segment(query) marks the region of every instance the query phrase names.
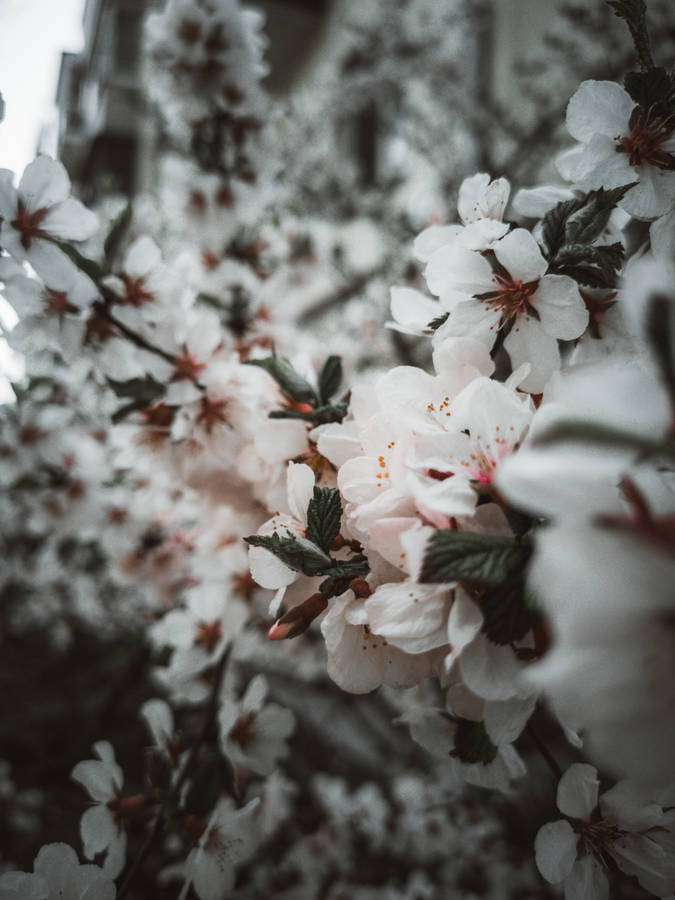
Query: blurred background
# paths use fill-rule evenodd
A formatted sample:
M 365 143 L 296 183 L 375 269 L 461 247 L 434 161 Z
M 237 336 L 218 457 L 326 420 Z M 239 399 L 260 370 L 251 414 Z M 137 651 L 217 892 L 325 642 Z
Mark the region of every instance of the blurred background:
M 558 178 L 551 160 L 566 144 L 565 105 L 581 79 L 617 79 L 633 65 L 627 30 L 599 0 L 271 0 L 255 4 L 265 15 L 269 71 L 263 84 L 271 96 L 272 165 L 283 196 L 276 203 L 310 226 L 294 235 L 299 259 L 322 259 L 314 234 L 328 235 L 320 289 L 301 298 L 300 323 L 319 338 L 339 327 L 373 335 L 367 358 L 352 359 L 353 368 L 425 362 L 419 343 L 386 329 L 388 286 L 418 279 L 411 241 L 427 224 L 455 221 L 457 188 L 465 176 L 480 170 L 511 179 L 512 189 Z M 550 777 L 526 737 L 521 748 L 535 774 L 513 799 L 481 793 L 457 782 L 446 767 L 430 760 L 391 720 L 401 712 L 400 700 L 389 690 L 356 699 L 339 691 L 326 677 L 321 640 L 309 633 L 300 646 L 269 647 L 263 615 L 248 644 L 238 650 L 241 673 L 266 672 L 274 699 L 295 711 L 299 723 L 285 773 L 300 787 L 291 828 L 266 849 L 270 878 L 292 847 L 325 856 L 319 898 L 442 897 L 533 900 L 549 896 L 530 862 L 533 835 L 550 810 Z M 130 784 L 143 781 L 142 763 L 133 752 L 146 738 L 137 717 L 138 705 L 157 691 L 148 677 L 150 651 L 127 611 L 143 585 L 117 585 L 95 541 L 23 533 L 15 496 L 1 507 L 6 519 L 0 539 L 0 693 L 5 704 L 0 729 L 0 866 L 30 869 L 38 846 L 59 839 L 75 845 L 82 797 L 68 780 L 73 763 L 88 757 L 92 741 L 104 736 L 114 744 Z M 62 159 L 83 202 L 104 212 L 167 190 L 164 159 L 173 149 L 148 89 L 150 65 L 144 50 L 144 16 L 162 3 L 138 0 L 0 0 L 0 89 L 7 108 L 0 129 L 0 164 L 19 173 L 38 151 Z M 672 0 L 653 0 L 649 3 L 655 58 L 671 60 L 675 41 Z M 274 894 L 244 885 L 237 897 L 293 896 L 293 866 L 288 866 Z M 0 367 L 13 382 L 21 376 L 21 359 L 2 344 Z M 140 881 L 136 897 L 174 897 L 177 889 Z M 0 319 L 8 331 L 17 320 L 9 307 L 1 306 Z M 3 398 L 10 405 L 15 396 L 7 382 Z M 545 737 L 548 725 L 544 718 L 536 726 Z

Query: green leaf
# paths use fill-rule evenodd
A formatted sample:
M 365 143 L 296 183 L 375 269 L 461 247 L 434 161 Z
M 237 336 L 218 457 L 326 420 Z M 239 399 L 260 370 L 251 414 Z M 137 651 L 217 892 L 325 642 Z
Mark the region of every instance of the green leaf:
M 559 250 L 549 271 L 558 274 L 564 274 L 574 278 L 579 284 L 602 288 L 612 288 L 616 286 L 618 275 L 624 260 L 624 249 L 620 241 L 610 245 L 592 246 L 580 244 L 566 244 Z
M 281 357 L 273 356 L 262 359 L 247 360 L 245 364 L 259 366 L 271 375 L 285 394 L 293 400 L 308 403 L 312 406 L 318 406 L 318 399 L 313 388 L 292 366 L 287 360 Z
M 612 189 L 606 190 L 602 188 L 588 193 L 582 206 L 568 215 L 565 224 L 565 244 L 590 244 L 600 236 L 606 227 L 611 213 L 626 194 L 637 182 L 632 183 Z
M 552 259 L 565 242 L 565 225 L 570 215 L 580 209 L 583 205 L 583 199 L 570 199 L 559 203 L 545 215 L 542 221 L 542 232 L 547 258 Z
M 454 747 L 450 755 L 467 764 L 483 763 L 487 765 L 495 760 L 499 749 L 491 741 L 486 731 L 483 723 L 459 718 L 454 737 Z
M 108 377 L 108 383 L 118 397 L 130 399 L 129 403 L 123 405 L 114 412 L 111 417 L 112 424 L 117 424 L 131 413 L 149 406 L 164 394 L 164 386 L 149 376 L 142 378 L 135 378 L 125 381 L 117 381 Z
M 326 360 L 320 373 L 318 385 L 321 404 L 325 405 L 329 403 L 330 399 L 340 387 L 343 377 L 342 362 L 340 357 L 335 355 L 331 355 Z
M 449 312 L 445 312 L 430 321 L 427 326 L 428 329 L 434 332 L 444 324 L 447 320 L 450 314 Z
M 659 294 L 650 296 L 647 306 L 645 321 L 647 335 L 650 343 L 664 383 L 671 399 L 671 403 L 675 404 L 675 343 L 673 331 L 672 302 L 669 297 Z
M 624 81 L 624 87 L 634 101 L 646 112 L 656 109 L 663 112 L 672 111 L 675 100 L 675 79 L 662 67 L 653 67 L 644 72 L 631 72 L 626 75 Z
M 269 413 L 269 418 L 278 419 L 298 419 L 310 422 L 316 425 L 342 421 L 348 412 L 348 402 L 341 402 L 334 404 L 320 406 L 310 412 L 305 412 L 293 410 L 274 410 Z
M 76 266 L 97 284 L 106 275 L 103 269 L 98 263 L 93 260 L 89 259 L 82 254 L 73 246 L 67 242 L 54 239 L 50 239 L 50 242 L 56 245 L 65 255 L 69 257 Z
M 338 488 L 331 488 L 314 486 L 313 498 L 309 502 L 307 513 L 307 524 L 306 535 L 308 539 L 328 553 L 335 538 L 339 534 L 341 521 L 342 507 Z
M 253 535 L 243 539 L 251 546 L 258 546 L 271 552 L 292 570 L 300 572 L 310 576 L 325 574 L 332 564 L 331 558 L 319 547 L 311 541 L 293 534 L 289 530 L 286 535 L 282 536 L 277 533 L 270 535 Z
M 128 202 L 113 222 L 109 232 L 104 243 L 104 257 L 109 267 L 111 266 L 116 257 L 122 243 L 124 236 L 128 229 L 132 219 L 132 204 Z
M 608 5 L 613 8 L 616 16 L 623 19 L 627 24 L 631 34 L 638 58 L 643 69 L 649 69 L 653 64 L 650 42 L 647 30 L 646 15 L 647 11 L 645 0 L 607 0 Z
M 480 599 L 480 605 L 484 618 L 481 630 L 489 640 L 498 645 L 506 645 L 521 639 L 535 625 L 539 618 L 539 613 L 528 604 L 524 574 L 521 570 L 503 584 L 487 589 Z
M 448 583 L 457 581 L 480 586 L 493 586 L 503 583 L 516 571 L 524 566 L 530 554 L 530 544 L 523 539 L 517 540 L 509 538 L 470 532 L 460 532 L 445 529 L 436 531 L 427 544 L 420 577 L 421 583 Z

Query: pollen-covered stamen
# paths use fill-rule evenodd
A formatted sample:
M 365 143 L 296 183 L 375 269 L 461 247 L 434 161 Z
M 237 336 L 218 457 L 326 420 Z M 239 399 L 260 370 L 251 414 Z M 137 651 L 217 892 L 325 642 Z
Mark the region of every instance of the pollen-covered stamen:
M 21 235 L 21 244 L 25 250 L 29 250 L 34 239 L 47 236 L 40 227 L 48 211 L 45 207 L 31 212 L 25 205 L 22 200 L 18 199 L 17 212 L 16 218 L 10 223 Z
M 435 480 L 440 481 L 444 481 L 454 476 L 454 472 L 443 472 L 436 469 L 428 469 L 425 473 L 426 476 Z
M 673 134 L 672 130 L 649 124 L 647 117 L 641 107 L 636 107 L 629 121 L 630 130 L 628 136 L 616 139 L 616 152 L 628 154 L 630 166 L 652 165 L 662 168 L 671 170 L 675 168 L 675 158 L 670 154 L 662 150 L 662 146 Z
M 205 396 L 200 400 L 200 410 L 197 419 L 198 424 L 203 425 L 207 433 L 211 433 L 212 429 L 217 425 L 227 423 L 226 409 L 229 401 L 222 399 L 216 399 Z
M 507 273 L 494 273 L 491 278 L 497 287 L 493 290 L 474 296 L 480 301 L 500 310 L 501 314 L 498 330 L 522 314 L 530 312 L 530 298 L 536 291 L 539 284 L 539 279 L 528 282 L 523 282 L 518 279 L 514 279 Z
M 579 823 L 579 832 L 583 842 L 586 853 L 592 855 L 601 861 L 608 850 L 608 846 L 619 838 L 621 834 L 617 827 L 603 820 L 591 822 L 583 822 Z
M 78 312 L 78 308 L 69 302 L 67 294 L 62 291 L 56 291 L 47 289 L 45 292 L 45 307 L 47 312 L 58 316 L 62 316 L 68 313 L 75 314 Z
M 183 378 L 196 379 L 203 370 L 206 364 L 200 362 L 184 347 L 175 359 L 174 366 L 174 378 L 178 379 Z
M 142 276 L 134 277 L 125 274 L 121 277 L 124 283 L 125 293 L 123 302 L 137 308 L 142 306 L 146 303 L 154 300 L 154 294 L 148 290 L 145 284 L 145 278 Z
M 204 648 L 209 653 L 213 652 L 220 642 L 223 635 L 222 623 L 219 618 L 210 622 L 202 622 L 198 624 L 195 640 L 195 644 Z

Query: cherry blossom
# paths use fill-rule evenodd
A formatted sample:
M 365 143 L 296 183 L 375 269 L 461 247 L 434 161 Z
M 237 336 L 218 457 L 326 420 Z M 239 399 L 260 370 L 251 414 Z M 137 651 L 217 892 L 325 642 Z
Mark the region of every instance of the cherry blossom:
M 0 243 L 18 261 L 27 260 L 49 283 L 52 278 L 63 278 L 66 270 L 73 271 L 74 266 L 53 241 L 84 241 L 93 235 L 98 227 L 98 218 L 78 201 L 70 196 L 71 184 L 63 164 L 47 156 L 40 156 L 27 166 L 17 189 L 13 187 L 13 172 L 0 169 Z
M 638 219 L 653 219 L 665 213 L 671 207 L 675 190 L 675 174 L 671 171 L 675 141 L 672 127 L 650 123 L 647 113 L 615 82 L 590 80 L 582 83 L 569 102 L 566 121 L 568 130 L 581 144 L 566 163 L 562 174 L 584 190 L 619 187 L 637 182 L 621 202 L 623 209 Z
M 52 843 L 42 847 L 38 853 L 34 862 L 34 875 L 20 872 L 7 872 L 0 876 L 0 897 L 4 900 L 114 900 L 116 894 L 115 883 L 97 865 L 81 865 L 74 850 L 64 843 Z

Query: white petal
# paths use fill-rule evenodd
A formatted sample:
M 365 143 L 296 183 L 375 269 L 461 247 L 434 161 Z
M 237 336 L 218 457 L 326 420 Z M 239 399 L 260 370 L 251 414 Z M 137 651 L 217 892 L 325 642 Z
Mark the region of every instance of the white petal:
M 510 184 L 504 177 L 491 181 L 489 175 L 485 173 L 478 173 L 463 180 L 459 190 L 457 209 L 462 222 L 469 223 L 485 218 L 501 220 L 507 203 L 510 191 Z
M 80 241 L 85 240 L 92 236 L 98 229 L 98 217 L 84 206 L 81 202 L 71 197 L 60 203 L 50 208 L 42 223 L 41 227 L 49 234 L 66 241 Z
M 288 585 L 295 581 L 297 577 L 297 573 L 288 567 L 269 551 L 259 547 L 251 547 L 249 551 L 249 565 L 252 577 L 261 587 L 268 588 L 275 590 Z
M 517 228 L 508 233 L 505 237 L 493 245 L 493 249 L 498 260 L 506 269 L 512 277 L 526 283 L 537 280 L 543 276 L 547 269 L 548 265 L 542 254 L 536 241 L 530 232 L 522 228 Z
M 514 369 L 528 362 L 532 365 L 532 372 L 521 382 L 521 388 L 532 393 L 541 393 L 554 372 L 560 368 L 560 355 L 556 339 L 550 336 L 536 320 L 530 317 L 521 316 L 505 339 L 504 346 L 509 355 Z
M 401 287 L 391 287 L 390 292 L 391 301 L 390 306 L 392 316 L 397 323 L 413 334 L 422 334 L 432 320 L 438 317 L 443 311 L 438 303 L 420 292 L 411 288 Z
M 100 804 L 87 809 L 80 820 L 80 832 L 83 843 L 84 856 L 92 861 L 96 855 L 106 849 L 116 838 L 118 829 L 113 816 L 106 806 Z
M 609 900 L 609 886 L 607 878 L 599 862 L 591 855 L 586 855 L 575 863 L 565 882 L 564 891 L 565 900 Z
M 463 291 L 471 294 L 480 293 L 490 289 L 492 282 L 492 270 L 488 261 L 476 252 L 457 245 L 442 247 L 432 255 L 425 269 L 424 276 L 431 293 L 438 296 L 449 290 Z
M 161 261 L 161 251 L 155 242 L 148 235 L 141 235 L 132 244 L 129 248 L 125 256 L 123 266 L 124 271 L 133 277 L 141 277 L 147 275 L 150 271 L 158 266 Z
M 507 701 L 497 702 L 486 701 L 484 708 L 484 723 L 487 734 L 495 745 L 510 744 L 518 738 L 535 708 L 537 697 L 535 693 L 529 697 L 523 698 L 513 698 Z
M 313 470 L 309 466 L 290 462 L 287 469 L 287 487 L 289 508 L 293 516 L 306 527 L 307 524 L 307 509 L 310 501 L 313 497 L 315 477 Z
M 455 599 L 448 620 L 448 640 L 453 650 L 459 652 L 472 641 L 479 634 L 484 618 L 479 606 L 461 587 L 455 591 Z
M 416 258 L 423 262 L 427 262 L 435 251 L 441 247 L 451 243 L 462 233 L 463 227 L 458 224 L 445 225 L 447 226 L 432 225 L 424 230 L 416 237 L 413 247 L 413 251 Z
M 535 839 L 535 856 L 537 867 L 544 878 L 551 883 L 557 884 L 563 881 L 569 874 L 576 859 L 576 850 L 578 839 L 569 822 L 564 819 L 546 824 L 540 828 Z
M 566 276 L 548 275 L 542 278 L 531 300 L 540 317 L 540 321 L 545 331 L 553 337 L 565 340 L 571 340 L 581 335 L 588 325 L 589 314 L 582 299 L 576 281 Z
M 162 747 L 172 738 L 174 729 L 174 723 L 172 710 L 164 700 L 158 699 L 152 699 L 147 701 L 141 706 L 140 714 L 145 721 L 156 745 Z
M 560 780 L 557 791 L 557 803 L 559 810 L 569 817 L 588 821 L 598 802 L 598 796 L 599 782 L 596 769 L 592 766 L 587 764 L 578 763 L 570 766 Z
M 26 167 L 19 185 L 19 194 L 30 211 L 35 211 L 46 208 L 66 200 L 70 194 L 71 184 L 65 168 L 61 163 L 47 156 L 39 156 Z
M 613 82 L 588 80 L 583 82 L 569 101 L 566 116 L 566 123 L 569 133 L 578 140 L 588 142 L 594 134 L 599 133 L 610 138 L 620 137 L 626 133 L 630 116 L 635 103 L 621 86 Z

